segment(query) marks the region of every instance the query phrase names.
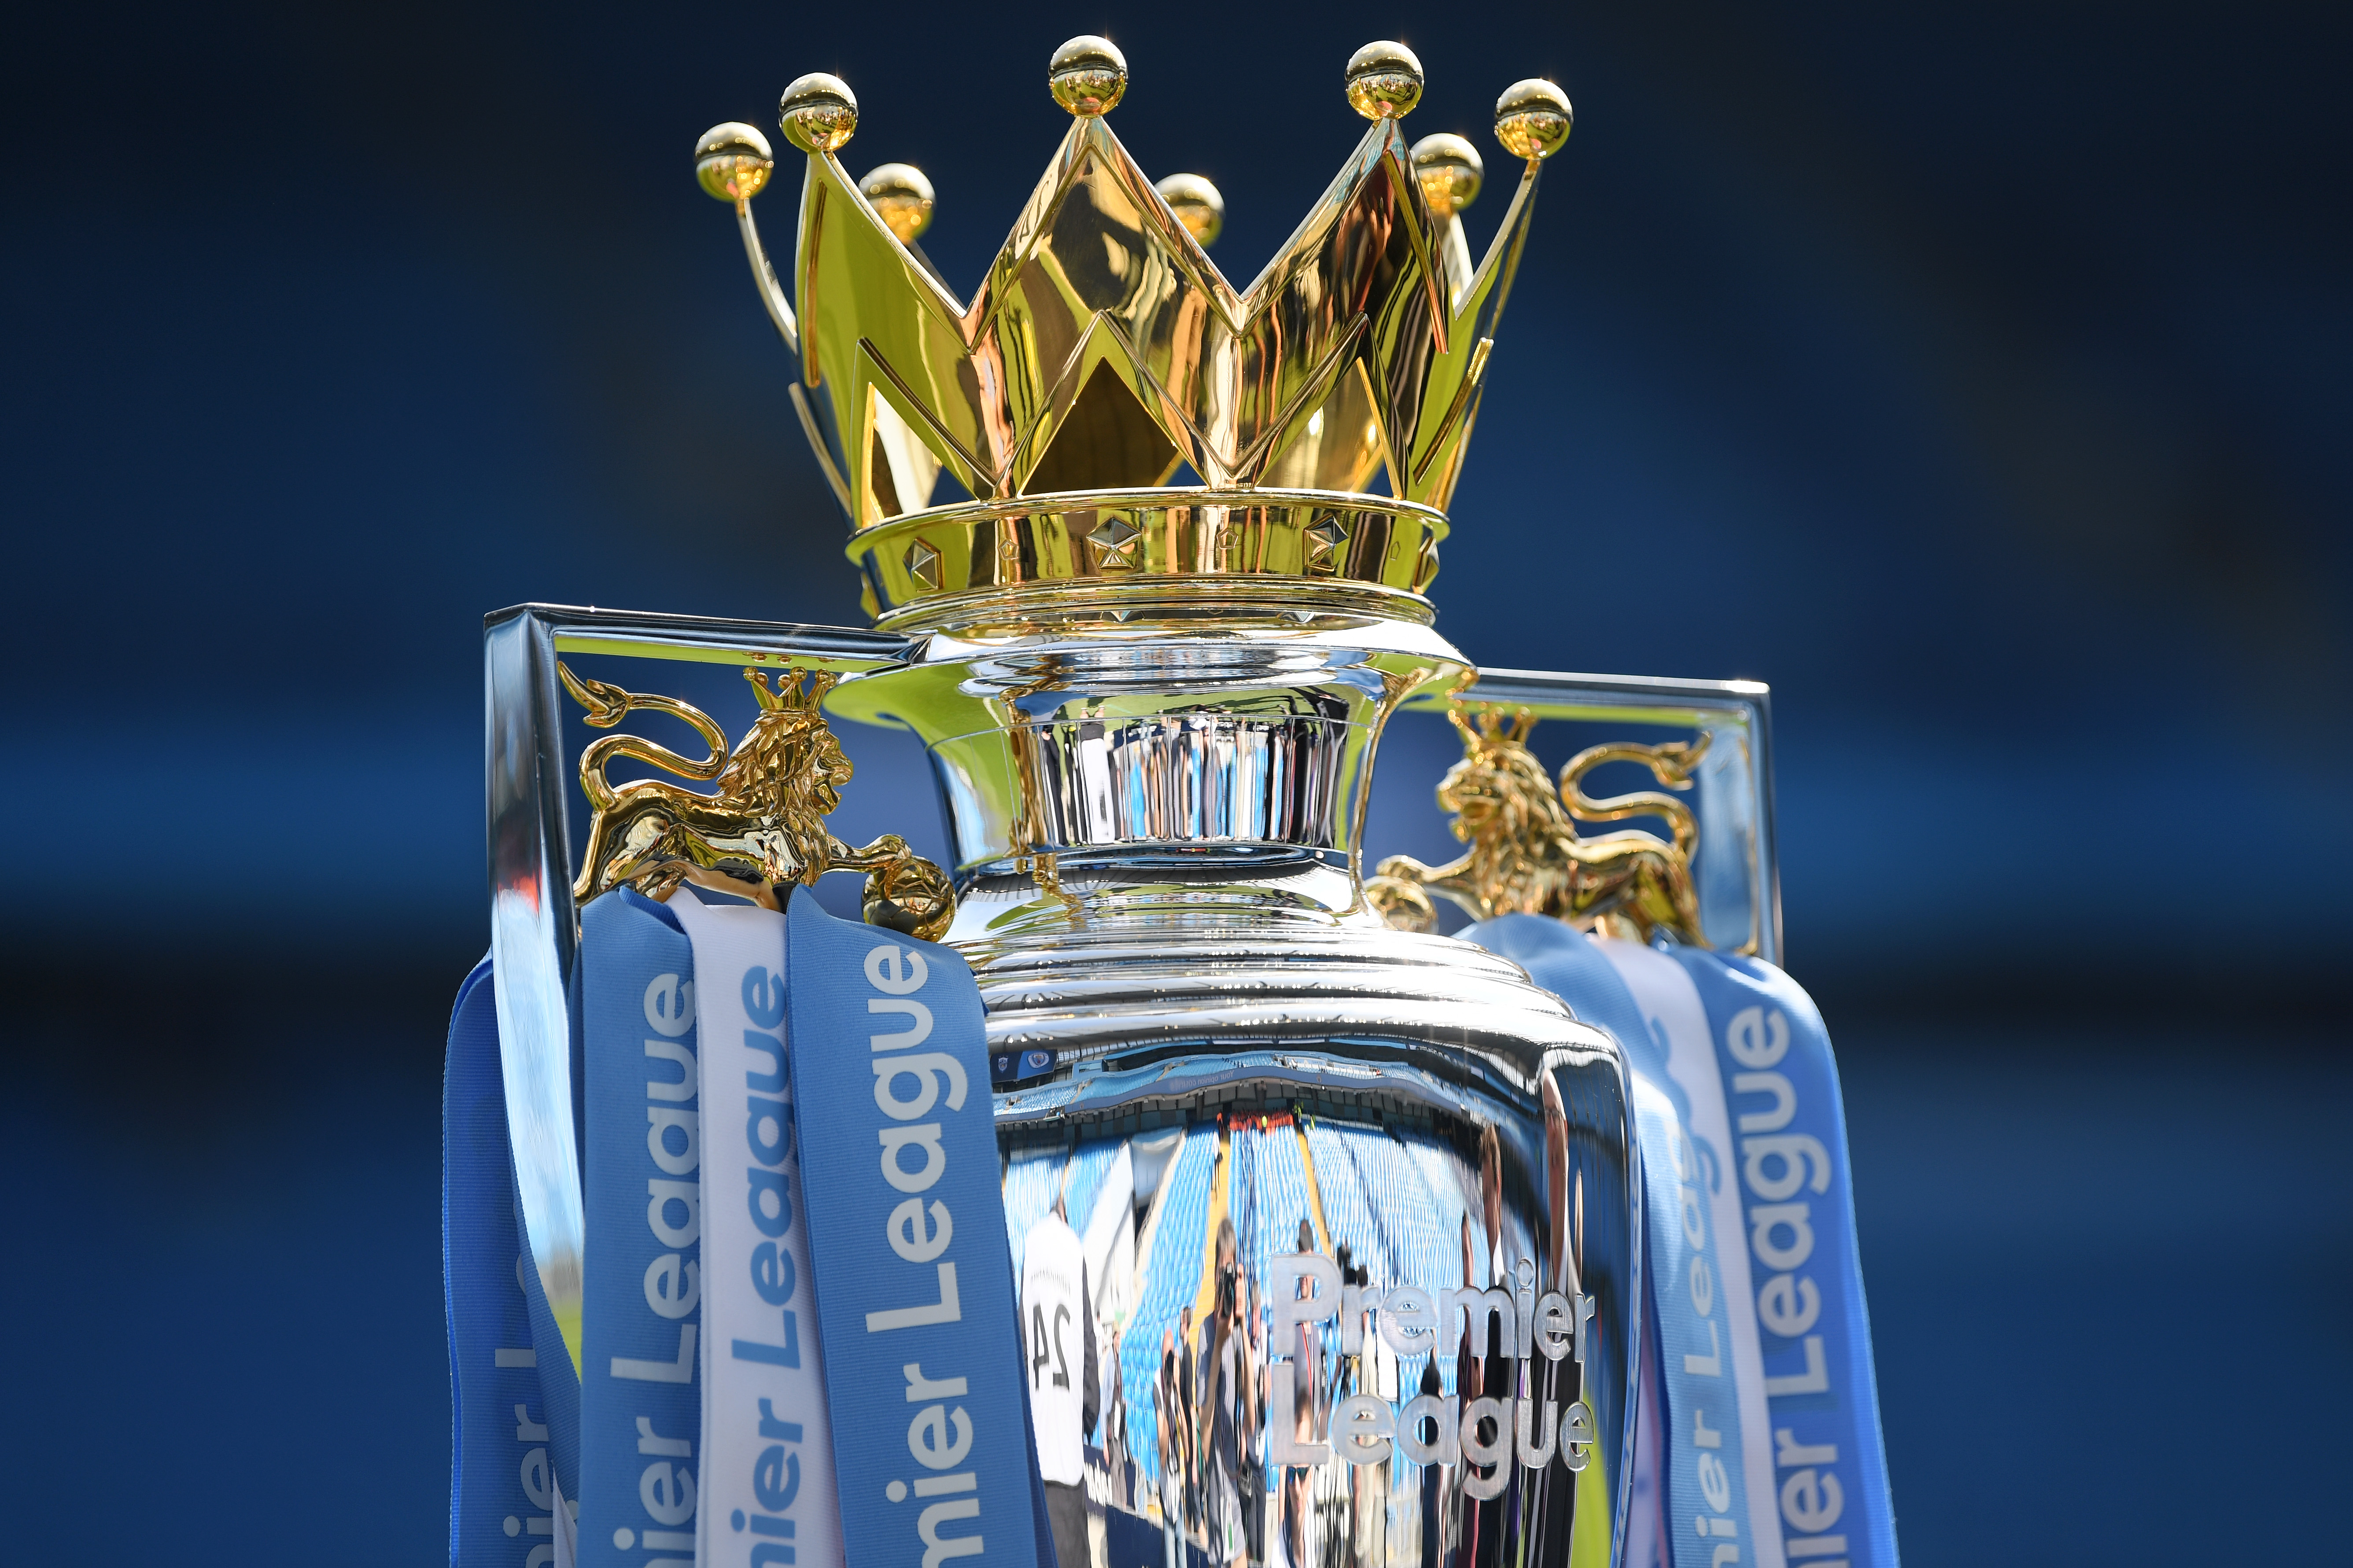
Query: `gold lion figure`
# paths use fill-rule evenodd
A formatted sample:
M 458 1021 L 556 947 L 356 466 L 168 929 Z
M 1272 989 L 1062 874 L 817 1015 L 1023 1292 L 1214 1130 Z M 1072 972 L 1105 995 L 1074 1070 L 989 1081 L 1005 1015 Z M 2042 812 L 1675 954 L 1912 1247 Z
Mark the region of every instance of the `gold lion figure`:
M 1688 805 L 1671 795 L 1645 791 L 1596 801 L 1582 792 L 1582 775 L 1607 761 L 1639 761 L 1670 789 L 1687 790 L 1710 739 L 1653 746 L 1616 744 L 1589 747 L 1563 766 L 1556 791 L 1525 742 L 1535 720 L 1529 712 L 1482 711 L 1475 729 L 1457 705 L 1448 714 L 1465 742 L 1465 755 L 1448 771 L 1437 792 L 1438 804 L 1454 816 L 1451 830 L 1471 847 L 1460 859 L 1435 868 L 1404 855 L 1384 858 L 1366 884 L 1367 901 L 1393 927 L 1413 931 L 1434 929 L 1432 894 L 1449 899 L 1482 921 L 1514 911 L 1553 916 L 1587 929 L 1597 927 L 1646 942 L 1662 928 L 1688 944 L 1705 946 L 1690 864 L 1698 831 Z M 1580 838 L 1575 822 L 1602 822 L 1645 815 L 1662 816 L 1672 825 L 1672 843 L 1637 829 Z
M 634 734 L 609 735 L 594 742 L 583 752 L 579 780 L 596 813 L 574 898 L 582 904 L 623 884 L 665 901 L 683 880 L 727 891 L 779 910 L 778 888 L 795 882 L 808 886 L 829 870 L 867 870 L 863 911 L 869 922 L 929 941 L 943 933 L 954 913 L 954 889 L 937 866 L 913 854 L 897 834 L 854 849 L 828 832 L 821 819 L 838 806 L 853 768 L 825 721 L 818 703 L 839 677 L 790 668 L 771 689 L 766 670 L 745 669 L 761 712 L 732 752 L 723 728 L 688 703 L 577 677 L 559 662 L 558 676 L 593 728 L 610 728 L 632 711 L 664 713 L 684 721 L 704 741 L 710 754 L 697 762 Z M 682 778 L 718 785 L 707 795 L 657 778 L 611 784 L 604 772 L 620 757 L 636 758 Z

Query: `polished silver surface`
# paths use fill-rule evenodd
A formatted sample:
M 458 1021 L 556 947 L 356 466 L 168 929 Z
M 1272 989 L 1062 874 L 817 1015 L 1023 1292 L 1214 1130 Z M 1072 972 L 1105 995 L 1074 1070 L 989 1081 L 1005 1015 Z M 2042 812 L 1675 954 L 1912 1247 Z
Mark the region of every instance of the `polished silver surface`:
M 1015 591 L 913 641 L 905 662 L 842 682 L 828 707 L 842 716 L 913 728 L 926 745 L 949 812 L 963 904 L 947 939 L 957 943 L 1062 929 L 1069 918 L 1215 920 L 1213 910 L 1289 910 L 1324 921 L 1369 916 L 1356 880 L 1366 796 L 1381 728 L 1398 703 L 1414 691 L 1460 679 L 1469 661 L 1428 626 L 1425 602 L 1383 590 L 1341 585 L 1278 594 L 1245 587 L 1205 605 L 1145 584 L 1117 599 L 1115 617 L 1046 585 Z
M 1556 1048 L 1595 1048 L 1602 1039 L 1509 961 L 1449 938 L 1406 933 L 1371 923 L 1314 927 L 1258 918 L 1245 921 L 1229 909 L 1222 919 L 1193 928 L 1155 918 L 997 942 L 982 937 L 959 945 L 980 980 L 992 1051 L 1052 1048 L 1061 1068 L 1208 1039 L 1269 1044 L 1324 1043 L 1336 1032 L 1399 1041 L 1441 1078 L 1461 1068 L 1524 1093 L 1534 1089 L 1535 1057 Z
M 487 787 L 494 990 L 511 1140 L 527 1247 L 577 1373 L 580 1363 L 585 1214 L 575 1127 L 566 990 L 576 942 L 570 895 L 567 846 L 553 650 L 543 623 L 524 611 L 486 626 Z
M 1314 711 L 1314 698 L 1275 699 L 1272 705 L 1307 710 L 1272 713 L 1166 712 L 1136 718 L 1046 719 L 1019 723 L 1008 732 L 1029 811 L 1024 833 L 1031 846 L 1060 850 L 1134 844 L 1256 842 L 1332 847 L 1345 837 L 1343 776 L 1348 752 L 1366 749 L 1345 718 Z M 934 751 L 1004 743 L 994 733 L 944 741 Z
M 1210 1560 L 1331 1566 L 1610 1563 L 1631 1471 L 1641 1251 L 1626 1080 L 1618 1047 L 1506 962 L 1444 938 L 1350 929 L 1084 933 L 996 951 L 974 943 L 997 1062 L 1038 1076 L 997 1096 L 1009 1237 L 1016 1249 L 1057 1204 L 1084 1238 L 1101 1340 L 1113 1349 L 1088 1481 L 1127 1562 L 1168 1527 Z M 1318 1268 L 1345 1293 L 1303 1328 L 1277 1315 L 1299 1274 Z M 1516 1328 L 1586 1318 L 1586 1337 L 1511 1347 Z M 1227 1338 L 1238 1346 L 1243 1396 L 1214 1376 Z M 1198 1368 L 1190 1392 L 1162 1370 L 1183 1343 Z M 1497 1305 L 1491 1353 L 1476 1353 L 1481 1323 Z M 1464 1431 L 1499 1462 L 1466 1463 Z
M 1403 700 L 1459 686 L 1471 666 L 1429 626 L 1426 601 L 1357 586 L 1223 591 L 1212 605 L 1139 587 L 1116 614 L 1045 584 L 939 620 L 901 665 L 843 682 L 837 708 L 914 728 L 934 756 L 959 849 L 959 910 L 946 936 L 972 963 L 986 1005 L 1014 1247 L 1054 1201 L 1090 1240 L 1097 1337 L 1117 1350 L 1090 1479 L 1111 1529 L 1174 1528 L 1215 1563 L 1546 1565 L 1609 1562 L 1630 1479 L 1641 1263 L 1628 1081 L 1618 1047 L 1507 961 L 1451 939 L 1390 931 L 1361 893 L 1363 821 L 1379 735 Z M 1573 1363 L 1525 1343 L 1489 1355 L 1461 1349 L 1494 1314 L 1507 1339 L 1543 1299 L 1588 1318 Z M 1232 1371 L 1172 1392 L 1163 1356 L 1221 1367 L 1228 1340 L 1242 1349 Z M 1285 1321 L 1300 1271 L 1323 1270 L 1332 1291 L 1305 1325 Z M 1132 1173 L 1169 1137 L 1178 1145 L 1142 1199 Z M 1105 1189 L 1073 1173 L 1123 1161 L 1132 1179 Z M 1440 1446 L 1409 1464 L 1405 1428 Z M 1474 1309 L 1442 1293 L 1498 1291 Z

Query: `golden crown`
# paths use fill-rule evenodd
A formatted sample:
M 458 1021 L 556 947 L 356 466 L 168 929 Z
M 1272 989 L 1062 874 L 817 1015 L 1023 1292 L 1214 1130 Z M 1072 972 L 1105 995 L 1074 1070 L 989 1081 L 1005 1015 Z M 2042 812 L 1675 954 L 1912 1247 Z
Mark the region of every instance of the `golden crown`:
M 775 167 L 766 138 L 739 121 L 717 126 L 697 144 L 697 174 L 709 194 L 734 205 L 763 302 L 802 367 L 791 396 L 853 529 L 850 554 L 868 575 L 868 611 L 891 622 L 950 597 L 1082 580 L 1318 576 L 1419 594 L 1435 574 L 1445 515 L 1476 415 L 1495 327 L 1525 237 L 1539 166 L 1569 135 L 1569 101 L 1550 81 L 1517 82 L 1496 103 L 1495 136 L 1525 166 L 1499 234 L 1474 267 L 1459 217 L 1482 184 L 1481 158 L 1461 136 L 1432 135 L 1409 147 L 1398 124 L 1422 94 L 1420 62 L 1400 43 L 1367 44 L 1347 64 L 1346 98 L 1372 125 L 1305 220 L 1247 289 L 1236 290 L 1206 253 L 1223 219 L 1219 193 L 1196 174 L 1150 180 L 1103 121 L 1128 84 L 1124 57 L 1106 39 L 1083 36 L 1054 52 L 1048 85 L 1074 121 L 971 302 L 959 301 L 915 243 L 931 220 L 933 190 L 918 170 L 888 163 L 853 183 L 835 155 L 857 129 L 856 99 L 839 78 L 809 74 L 785 90 L 779 119 L 786 139 L 807 153 L 792 303 L 768 261 L 749 206 Z M 943 473 L 970 499 L 932 506 Z M 1198 484 L 1170 486 L 1187 467 Z

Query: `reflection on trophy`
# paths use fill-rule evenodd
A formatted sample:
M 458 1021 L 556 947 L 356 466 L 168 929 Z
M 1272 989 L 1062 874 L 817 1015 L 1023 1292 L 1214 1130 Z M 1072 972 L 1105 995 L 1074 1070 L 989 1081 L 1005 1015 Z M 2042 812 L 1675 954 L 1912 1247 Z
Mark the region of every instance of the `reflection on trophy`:
M 1436 627 L 1428 598 L 1543 165 L 1569 137 L 1569 101 L 1542 79 L 1504 89 L 1492 128 L 1515 174 L 1494 240 L 1474 258 L 1461 224 L 1487 174 L 1462 136 L 1405 137 L 1422 68 L 1401 44 L 1360 49 L 1335 95 L 1369 123 L 1293 237 L 1245 289 L 1210 259 L 1224 202 L 1205 178 L 1146 174 L 1109 127 L 1128 82 L 1119 49 L 1085 37 L 1054 52 L 1047 86 L 1072 121 L 1001 252 L 966 300 L 920 250 L 936 193 L 903 163 L 852 178 L 839 157 L 860 127 L 850 86 L 813 74 L 785 90 L 781 131 L 806 159 L 795 255 L 780 268 L 753 213 L 776 168 L 764 133 L 729 122 L 697 145 L 700 183 L 734 209 L 758 295 L 797 366 L 791 401 L 844 510 L 871 632 L 531 606 L 491 617 L 488 642 L 498 1025 L 530 1281 L 584 1380 L 582 1282 L 598 1268 L 570 1087 L 584 910 L 605 899 L 782 910 L 828 870 L 860 870 L 884 981 L 893 936 L 939 942 L 968 965 L 981 1005 L 1027 1417 L 981 1439 L 1024 1443 L 1044 1500 L 1039 1560 L 1106 1568 L 1862 1561 L 1873 1546 L 1826 1500 L 1865 1491 L 1792 1415 L 1819 1531 L 1791 1537 L 1764 1399 L 1826 1391 L 1845 1365 L 1803 1313 L 1828 1147 L 1794 1122 L 1724 1094 L 1803 1093 L 1778 1055 L 1729 1089 L 1690 1089 L 1667 1041 L 1686 1014 L 1606 1016 L 1510 942 L 1548 942 L 1634 998 L 1675 952 L 1777 955 L 1766 697 L 1755 685 L 1481 672 Z M 935 867 L 892 834 L 858 847 L 824 826 L 851 776 L 831 723 L 912 730 L 929 757 L 951 824 L 948 862 Z M 1445 721 L 1464 747 L 1436 795 L 1466 853 L 1448 866 L 1365 854 L 1376 748 L 1389 726 Z M 921 1562 L 990 1554 L 950 1472 L 870 1485 L 842 1464 L 839 1509 L 852 1567 L 868 1511 L 922 1506 Z M 723 1518 L 705 1470 L 696 1562 L 792 1561 L 781 1481 Z M 700 707 L 658 690 L 664 659 L 741 668 L 759 710 L 739 740 Z M 1722 1029 L 1692 994 L 1697 1051 L 1785 1048 L 1792 1025 L 1763 990 Z M 1792 1306 L 1760 1340 L 1746 1241 L 1760 1223 Z M 906 1189 L 898 1256 L 931 1263 L 949 1228 Z M 579 1555 L 656 1538 L 586 1496 Z M 1555 777 L 1528 745 L 1538 722 L 1599 735 Z M 828 1282 L 821 1172 L 803 1171 L 819 1286 Z M 689 727 L 700 758 L 618 727 L 641 714 Z M 1588 773 L 1641 766 L 1661 789 L 1597 797 Z M 1795 1172 L 1774 1218 L 1739 1209 L 1742 1159 L 1759 1194 Z M 609 734 L 568 758 L 558 742 L 566 704 Z M 701 1398 L 740 1373 L 706 1328 Z M 856 1331 L 828 1312 L 815 1329 L 830 1363 Z M 566 824 L 575 777 L 591 815 L 576 859 Z M 1441 903 L 1473 919 L 1472 940 L 1440 933 Z M 912 1104 L 878 1057 L 877 1101 Z M 906 1400 L 946 1384 L 909 1362 Z M 670 776 L 608 782 L 624 760 Z M 1586 829 L 1643 816 L 1668 831 Z

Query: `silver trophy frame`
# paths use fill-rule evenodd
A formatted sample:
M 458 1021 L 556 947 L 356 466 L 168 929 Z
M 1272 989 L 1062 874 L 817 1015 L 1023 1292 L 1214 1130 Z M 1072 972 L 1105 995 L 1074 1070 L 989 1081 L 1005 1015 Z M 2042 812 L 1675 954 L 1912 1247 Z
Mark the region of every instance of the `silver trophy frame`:
M 491 942 L 505 1091 L 521 1206 L 533 1262 L 576 1367 L 585 1225 L 567 1006 L 577 939 L 568 820 L 575 763 L 564 752 L 556 659 L 566 652 L 753 667 L 755 659 L 850 674 L 890 668 L 909 659 L 909 639 L 884 633 L 830 626 L 528 604 L 485 616 L 486 790 Z M 1541 719 L 1690 728 L 1710 735 L 1710 759 L 1698 774 L 1699 890 L 1710 941 L 1778 963 L 1783 947 L 1775 834 L 1769 688 L 1760 682 L 1497 669 L 1482 671 L 1468 697 L 1482 703 L 1524 709 Z M 1406 701 L 1400 711 L 1439 712 L 1451 698 L 1436 691 Z

